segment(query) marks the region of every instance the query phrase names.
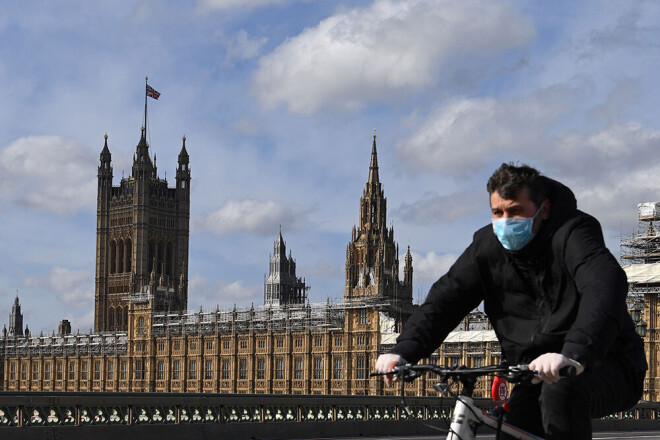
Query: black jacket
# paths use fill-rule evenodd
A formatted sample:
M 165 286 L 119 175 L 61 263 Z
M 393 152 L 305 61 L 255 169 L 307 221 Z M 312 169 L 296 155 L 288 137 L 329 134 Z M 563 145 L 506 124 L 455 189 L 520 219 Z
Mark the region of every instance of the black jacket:
M 504 360 L 514 364 L 527 363 L 546 352 L 556 352 L 578 361 L 587 367 L 593 367 L 606 356 L 619 358 L 627 367 L 637 371 L 644 371 L 647 367 L 641 338 L 636 334 L 626 305 L 627 281 L 625 273 L 605 245 L 600 225 L 595 218 L 578 210 L 574 194 L 565 186 L 546 177 L 551 202 L 550 215 L 532 241 L 519 252 L 505 251 L 489 225 L 477 230 L 472 242 L 446 274 L 433 285 L 424 304 L 420 306 L 406 323 L 392 352 L 399 354 L 412 363 L 429 356 L 468 313 L 484 301 L 484 308 L 500 342 Z

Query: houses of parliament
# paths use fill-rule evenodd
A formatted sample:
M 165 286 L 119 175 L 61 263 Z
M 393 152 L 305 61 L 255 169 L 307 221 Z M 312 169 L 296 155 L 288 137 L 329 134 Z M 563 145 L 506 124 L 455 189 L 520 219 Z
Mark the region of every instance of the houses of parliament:
M 64 319 L 52 335 L 32 335 L 23 321 L 19 298 L 15 298 L 9 322 L 0 340 L 0 390 L 61 391 L 184 392 L 323 394 L 382 394 L 382 381 L 369 380 L 370 369 L 385 339 L 396 333 L 414 309 L 412 298 L 413 269 L 410 249 L 405 253 L 401 280 L 399 249 L 394 239 L 394 227 L 386 227 L 387 201 L 380 181 L 376 143 L 374 134 L 367 180 L 360 202 L 359 225 L 354 226 L 346 249 L 345 296 L 341 301 L 313 305 L 308 302 L 306 281 L 296 274 L 296 264 L 279 229 L 264 286 L 264 305 L 258 307 L 191 311 L 187 309 L 191 169 L 184 138 L 179 155 L 174 188 L 158 176 L 155 155 L 152 160 L 143 127 L 134 157 L 131 175 L 114 186 L 112 160 L 106 134 L 98 168 L 96 260 L 94 331 L 89 334 L 71 334 L 71 324 Z
M 107 134 L 100 155 L 98 176 L 94 331 L 88 334 L 71 334 L 71 324 L 64 319 L 52 334 L 32 334 L 24 324 L 19 298 L 15 298 L 9 320 L 0 337 L 0 390 L 45 391 L 243 393 L 296 394 L 395 394 L 397 390 L 384 386 L 383 381 L 368 378 L 376 358 L 394 344 L 400 328 L 413 311 L 413 265 L 410 246 L 404 254 L 402 272 L 393 227 L 387 227 L 387 203 L 379 174 L 376 138 L 374 133 L 366 185 L 360 198 L 359 223 L 353 227 L 346 249 L 344 297 L 336 301 L 310 305 L 305 280 L 296 274 L 296 263 L 280 231 L 275 239 L 267 277 L 264 282 L 264 305 L 247 308 L 217 308 L 209 311 L 188 309 L 188 282 L 190 195 L 191 169 L 184 136 L 179 156 L 174 188 L 158 176 L 155 155 L 152 161 L 144 127 L 136 148 L 130 177 L 122 178 L 116 187 L 113 183 L 113 169 Z M 484 314 L 475 310 L 427 361 L 448 365 L 483 366 L 500 362 L 500 346 Z M 422 378 L 405 386 L 410 395 L 436 395 L 431 379 Z M 660 392 L 660 381 L 649 376 L 645 389 L 645 399 L 656 400 Z M 648 355 L 655 353 L 655 320 L 651 321 L 645 341 Z M 485 381 L 479 382 L 474 396 L 486 396 L 489 386 Z M 645 316 L 656 315 L 650 310 L 645 310 Z M 648 374 L 656 375 L 657 367 Z

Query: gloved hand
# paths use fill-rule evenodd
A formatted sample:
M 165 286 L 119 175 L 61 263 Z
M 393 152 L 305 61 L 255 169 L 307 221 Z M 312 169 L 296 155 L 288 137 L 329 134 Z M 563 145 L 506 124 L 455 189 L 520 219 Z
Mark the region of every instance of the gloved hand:
M 376 371 L 382 373 L 387 373 L 392 371 L 395 366 L 399 365 L 403 365 L 408 362 L 401 356 L 396 354 L 391 353 L 387 353 L 379 356 L 376 362 L 375 367 Z M 386 384 L 389 385 L 392 380 L 392 374 L 384 376 Z
M 559 371 L 562 368 L 568 366 L 572 366 L 576 367 L 576 375 L 581 374 L 584 370 L 584 366 L 576 361 L 558 353 L 546 353 L 529 362 L 529 369 L 538 371 L 538 375 L 532 379 L 532 383 L 535 384 L 542 382 L 549 383 L 554 383 L 560 380 Z

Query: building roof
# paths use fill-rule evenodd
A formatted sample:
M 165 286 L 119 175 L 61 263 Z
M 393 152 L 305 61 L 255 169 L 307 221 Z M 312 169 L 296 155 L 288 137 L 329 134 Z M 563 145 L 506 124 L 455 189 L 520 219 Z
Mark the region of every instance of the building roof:
M 494 330 L 475 330 L 473 331 L 454 331 L 450 333 L 444 342 L 447 343 L 470 342 L 479 342 L 498 341 Z
M 622 267 L 626 273 L 629 283 L 660 283 L 660 263 L 651 263 L 647 264 L 635 264 Z
M 476 331 L 452 331 L 445 340 L 444 343 L 480 342 L 496 342 L 497 338 L 494 330 L 480 330 Z M 387 334 L 383 334 L 381 338 L 381 345 L 393 345 L 396 343 L 396 339 L 399 335 L 399 333 L 391 333 Z

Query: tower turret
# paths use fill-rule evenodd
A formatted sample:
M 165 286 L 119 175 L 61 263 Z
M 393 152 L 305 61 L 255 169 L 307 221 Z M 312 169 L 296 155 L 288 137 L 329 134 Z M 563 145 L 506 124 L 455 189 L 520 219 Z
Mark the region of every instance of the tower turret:
M 188 265 L 184 263 L 188 261 L 189 235 L 190 201 L 190 193 L 191 171 L 189 164 L 189 156 L 186 147 L 186 135 L 182 136 L 182 146 L 178 158 L 178 165 L 176 173 L 176 193 L 175 197 L 177 209 L 177 219 L 178 227 L 177 238 L 178 260 L 183 262 L 179 276 L 180 280 L 177 292 L 179 302 L 183 307 L 187 307 L 187 295 Z
M 294 304 L 304 304 L 306 300 L 306 293 L 307 287 L 304 280 L 296 275 L 296 264 L 290 251 L 288 258 L 286 254 L 286 244 L 283 238 L 280 226 L 278 235 L 274 243 L 273 254 L 270 259 L 269 271 L 269 275 L 264 284 L 264 305 L 276 306 Z
M 182 147 L 178 157 L 178 166 L 176 174 L 177 189 L 188 190 L 187 192 L 189 195 L 190 172 L 189 163 L 189 156 L 185 146 L 186 140 L 186 136 L 182 136 Z
M 104 145 L 100 154 L 100 163 L 98 169 L 97 217 L 96 263 L 95 298 L 95 323 L 104 319 L 98 314 L 107 309 L 107 295 L 109 268 L 111 264 L 109 260 L 109 250 L 110 246 L 109 235 L 109 216 L 113 190 L 113 169 L 111 165 L 111 155 L 108 145 L 108 136 L 106 132 L 104 136 Z
M 413 276 L 412 257 L 410 249 L 409 245 L 405 256 L 404 271 L 404 284 L 412 288 L 413 280 Z
M 141 136 L 134 153 L 131 177 L 121 179 L 119 186 L 112 186 L 112 171 L 107 140 L 100 157 L 97 229 L 97 268 L 95 302 L 95 331 L 126 331 L 128 327 L 129 298 L 134 294 L 148 292 L 156 296 L 155 307 L 172 311 L 185 310 L 187 306 L 187 263 L 189 246 L 190 175 L 189 158 L 184 145 L 179 156 L 176 187 L 169 189 L 167 180 L 157 177 L 156 154 L 150 159 L 145 127 L 141 128 Z
M 379 297 L 385 300 L 390 300 L 400 306 L 412 305 L 412 285 L 405 282 L 401 283 L 399 279 L 399 267 L 398 248 L 394 240 L 394 227 L 388 228 L 386 224 L 386 207 L 387 203 L 379 177 L 379 172 L 376 137 L 374 132 L 368 178 L 360 202 L 360 220 L 357 230 L 354 225 L 351 240 L 347 249 L 346 272 L 346 288 L 345 295 L 346 299 L 354 299 L 368 297 Z M 408 262 L 412 271 L 412 259 Z
M 111 194 L 113 171 L 111 164 L 111 154 L 108 147 L 108 136 L 106 132 L 104 136 L 104 145 L 100 154 L 100 164 L 98 168 L 98 180 L 99 198 L 101 195 L 102 190 L 104 196 Z
M 15 299 L 10 316 L 9 325 L 9 336 L 23 336 L 23 315 L 21 311 L 21 307 L 19 301 L 18 295 L 16 295 Z
M 140 181 L 148 180 L 155 177 L 155 169 L 151 159 L 149 156 L 149 147 L 146 138 L 146 132 L 144 127 L 141 127 L 141 137 L 136 149 L 136 153 L 134 156 L 134 160 L 132 170 L 132 177 L 137 180 Z
M 360 221 L 359 228 L 360 232 L 367 232 L 373 234 L 379 234 L 383 233 L 386 226 L 386 199 L 379 178 L 379 171 L 377 155 L 376 139 L 376 135 L 374 132 L 368 180 L 365 186 L 361 200 Z

